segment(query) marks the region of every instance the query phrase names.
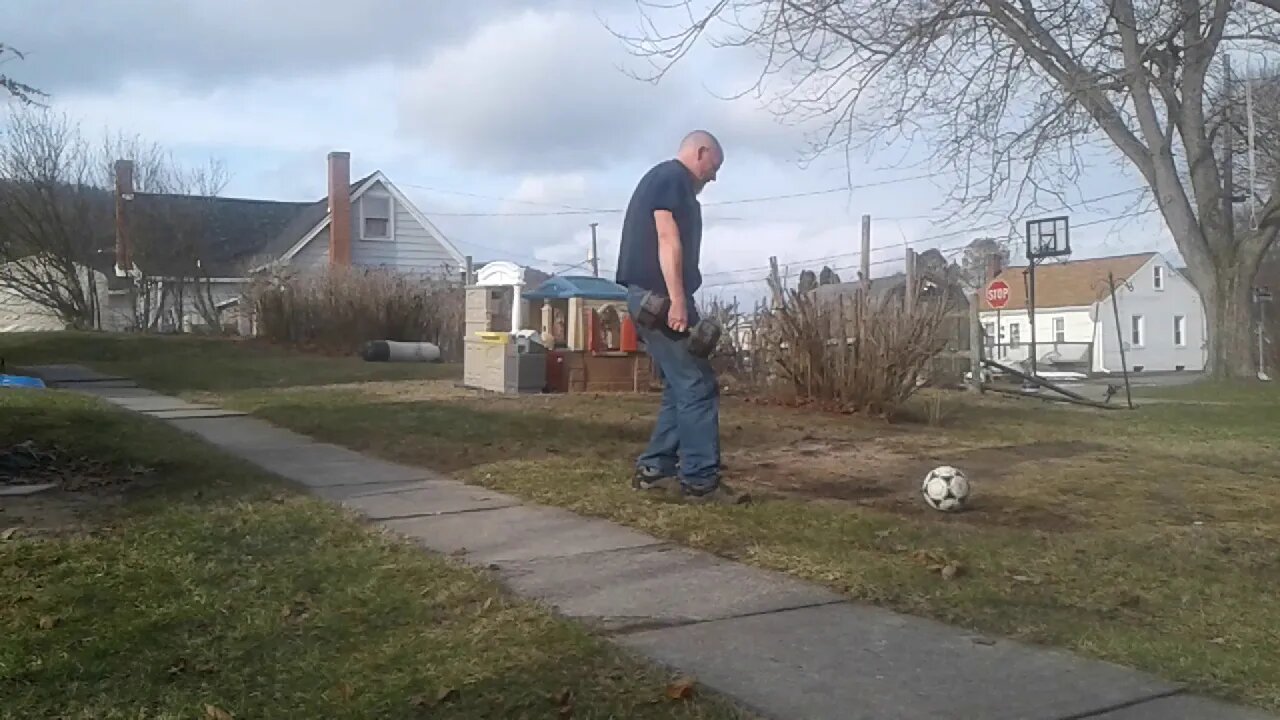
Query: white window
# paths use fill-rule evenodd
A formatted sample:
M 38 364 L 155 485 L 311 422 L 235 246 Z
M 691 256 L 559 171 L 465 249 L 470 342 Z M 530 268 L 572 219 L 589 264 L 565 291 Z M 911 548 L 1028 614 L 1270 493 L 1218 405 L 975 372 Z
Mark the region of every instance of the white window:
M 1161 265 L 1155 265 L 1153 268 L 1153 287 L 1155 291 L 1162 291 L 1164 288 L 1164 272 L 1165 268 Z
M 984 343 L 988 346 L 994 345 L 997 341 L 994 335 L 995 331 L 994 323 L 988 322 L 987 323 L 983 323 Z
M 1186 317 L 1182 315 L 1175 315 L 1173 318 L 1173 339 L 1175 347 L 1186 347 Z
M 1059 343 L 1065 343 L 1065 319 L 1061 317 L 1053 318 L 1053 328 L 1054 342 Z
M 1131 347 L 1140 348 L 1144 346 L 1145 326 L 1144 317 L 1141 315 L 1131 315 Z
M 1017 349 L 1020 345 L 1020 325 L 1017 323 L 1010 323 L 1008 327 L 1009 345 L 1010 349 Z
M 365 194 L 360 200 L 361 232 L 362 239 L 371 240 L 383 240 L 390 239 L 392 235 L 392 197 L 385 195 L 373 195 Z

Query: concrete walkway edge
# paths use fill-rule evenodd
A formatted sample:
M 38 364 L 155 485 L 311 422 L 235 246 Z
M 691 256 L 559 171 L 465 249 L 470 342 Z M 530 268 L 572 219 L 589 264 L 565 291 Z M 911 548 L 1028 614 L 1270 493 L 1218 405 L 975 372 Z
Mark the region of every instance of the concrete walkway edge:
M 27 368 L 50 383 L 165 422 L 293 482 L 430 551 L 447 554 L 494 571 L 517 594 L 546 603 L 565 616 L 584 622 L 615 642 L 665 666 L 693 675 L 703 684 L 767 718 L 833 720 L 1276 720 L 1270 715 L 1186 694 L 1180 687 L 1139 672 L 1056 650 L 977 636 L 949 626 L 851 602 L 823 587 L 679 546 L 605 520 L 581 517 L 562 509 L 528 504 L 503 494 L 315 440 L 241 414 L 153 393 L 121 378 L 104 376 L 75 365 Z

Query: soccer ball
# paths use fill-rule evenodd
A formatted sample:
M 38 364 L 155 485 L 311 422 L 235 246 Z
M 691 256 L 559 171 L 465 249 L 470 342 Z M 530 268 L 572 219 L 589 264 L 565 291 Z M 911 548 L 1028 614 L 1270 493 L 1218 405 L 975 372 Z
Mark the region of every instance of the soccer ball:
M 945 512 L 955 512 L 963 509 L 970 494 L 970 485 L 968 479 L 960 469 L 949 466 L 940 466 L 931 470 L 924 478 L 921 488 L 922 495 L 926 503 L 933 509 Z

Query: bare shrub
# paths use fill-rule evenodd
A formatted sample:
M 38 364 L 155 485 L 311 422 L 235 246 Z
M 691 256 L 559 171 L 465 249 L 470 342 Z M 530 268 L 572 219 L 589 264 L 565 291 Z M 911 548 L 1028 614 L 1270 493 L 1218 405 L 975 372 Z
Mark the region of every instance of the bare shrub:
M 819 300 L 814 294 L 784 288 L 775 270 L 769 282 L 775 304 L 767 314 L 756 319 L 756 351 L 767 365 L 775 369 L 775 387 L 779 384 L 799 402 L 810 402 L 836 410 L 887 415 L 897 410 L 922 386 L 931 363 L 947 344 L 946 324 L 958 309 L 954 293 L 947 290 L 955 285 L 950 269 L 919 283 L 912 302 L 907 302 L 905 286 L 878 296 L 861 290 L 832 302 Z
M 357 351 L 366 341 L 379 340 L 430 342 L 439 346 L 444 361 L 461 360 L 464 301 L 462 288 L 445 280 L 378 269 L 338 268 L 318 272 L 298 273 L 280 272 L 257 278 L 246 293 L 256 319 L 258 335 L 276 342 L 344 353 Z

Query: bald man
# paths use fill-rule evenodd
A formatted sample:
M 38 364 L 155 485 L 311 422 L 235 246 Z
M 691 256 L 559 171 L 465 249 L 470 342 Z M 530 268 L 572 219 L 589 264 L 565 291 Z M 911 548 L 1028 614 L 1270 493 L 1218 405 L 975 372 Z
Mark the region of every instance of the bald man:
M 636 317 L 643 297 L 650 291 L 670 298 L 670 307 L 664 322 L 655 328 L 637 327 L 638 334 L 665 381 L 659 414 L 649 444 L 638 459 L 631 486 L 639 491 L 677 493 L 688 502 L 738 504 L 751 501 L 748 496 L 731 490 L 720 480 L 719 385 L 709 361 L 688 353 L 689 329 L 698 319 L 692 296 L 702 283 L 699 265 L 702 230 L 701 207 L 696 197 L 708 183 L 715 181 L 724 158 L 719 141 L 708 132 L 699 130 L 685 136 L 675 158 L 657 164 L 641 178 L 630 199 L 622 230 L 616 282 L 627 287 L 631 316 Z

